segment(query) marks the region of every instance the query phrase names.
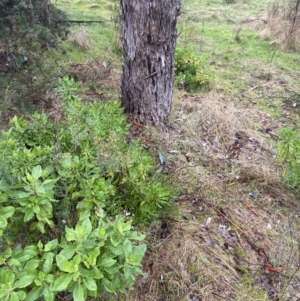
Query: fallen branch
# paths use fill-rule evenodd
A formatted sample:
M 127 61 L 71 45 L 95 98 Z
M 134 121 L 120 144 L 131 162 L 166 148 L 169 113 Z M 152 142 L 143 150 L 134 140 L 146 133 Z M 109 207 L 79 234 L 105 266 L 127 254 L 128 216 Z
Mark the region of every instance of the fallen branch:
M 274 83 L 276 81 L 271 81 L 273 82 L 269 82 L 262 85 L 259 85 L 255 86 L 248 90 L 244 93 L 242 94 L 244 95 L 255 89 L 259 87 L 262 87 L 267 86 Z
M 99 23 L 103 24 L 105 22 L 102 20 L 55 20 L 55 22 L 60 23 L 74 23 L 78 24 L 89 23 Z

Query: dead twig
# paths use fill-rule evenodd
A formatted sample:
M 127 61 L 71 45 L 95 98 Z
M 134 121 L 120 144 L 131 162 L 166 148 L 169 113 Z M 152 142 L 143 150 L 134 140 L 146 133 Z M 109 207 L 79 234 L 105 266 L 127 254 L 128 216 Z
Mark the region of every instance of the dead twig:
M 244 95 L 250 92 L 251 91 L 256 89 L 257 88 L 267 86 L 272 84 L 277 81 L 273 81 L 271 82 L 270 82 L 260 85 L 255 86 L 243 93 L 243 95 Z

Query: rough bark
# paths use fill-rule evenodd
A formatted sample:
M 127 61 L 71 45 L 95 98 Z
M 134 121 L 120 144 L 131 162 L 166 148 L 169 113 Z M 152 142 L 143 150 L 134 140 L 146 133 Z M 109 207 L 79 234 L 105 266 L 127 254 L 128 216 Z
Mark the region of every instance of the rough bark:
M 124 62 L 122 81 L 122 103 L 125 112 L 133 116 L 142 123 L 153 124 L 157 124 L 165 120 L 170 115 L 174 78 L 175 45 L 177 36 L 176 27 L 177 16 L 180 10 L 180 0 L 121 0 L 121 10 L 122 38 Z

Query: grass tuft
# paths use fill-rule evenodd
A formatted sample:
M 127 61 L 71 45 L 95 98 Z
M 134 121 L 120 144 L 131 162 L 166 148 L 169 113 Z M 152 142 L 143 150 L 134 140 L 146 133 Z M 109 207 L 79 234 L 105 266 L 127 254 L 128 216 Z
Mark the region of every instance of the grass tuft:
M 72 36 L 72 40 L 75 45 L 81 48 L 86 50 L 91 48 L 91 38 L 87 31 L 83 28 L 81 28 L 71 34 Z

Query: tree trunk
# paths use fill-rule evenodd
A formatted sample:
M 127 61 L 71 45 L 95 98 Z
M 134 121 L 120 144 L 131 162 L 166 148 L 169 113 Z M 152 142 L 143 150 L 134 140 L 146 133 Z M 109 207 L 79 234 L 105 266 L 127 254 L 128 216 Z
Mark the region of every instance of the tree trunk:
M 124 62 L 122 82 L 122 103 L 125 112 L 131 115 L 142 123 L 153 124 L 157 124 L 165 120 L 170 115 L 174 78 L 175 47 L 177 35 L 176 28 L 176 23 L 180 8 L 180 0 L 121 0 L 121 8 L 122 38 Z

